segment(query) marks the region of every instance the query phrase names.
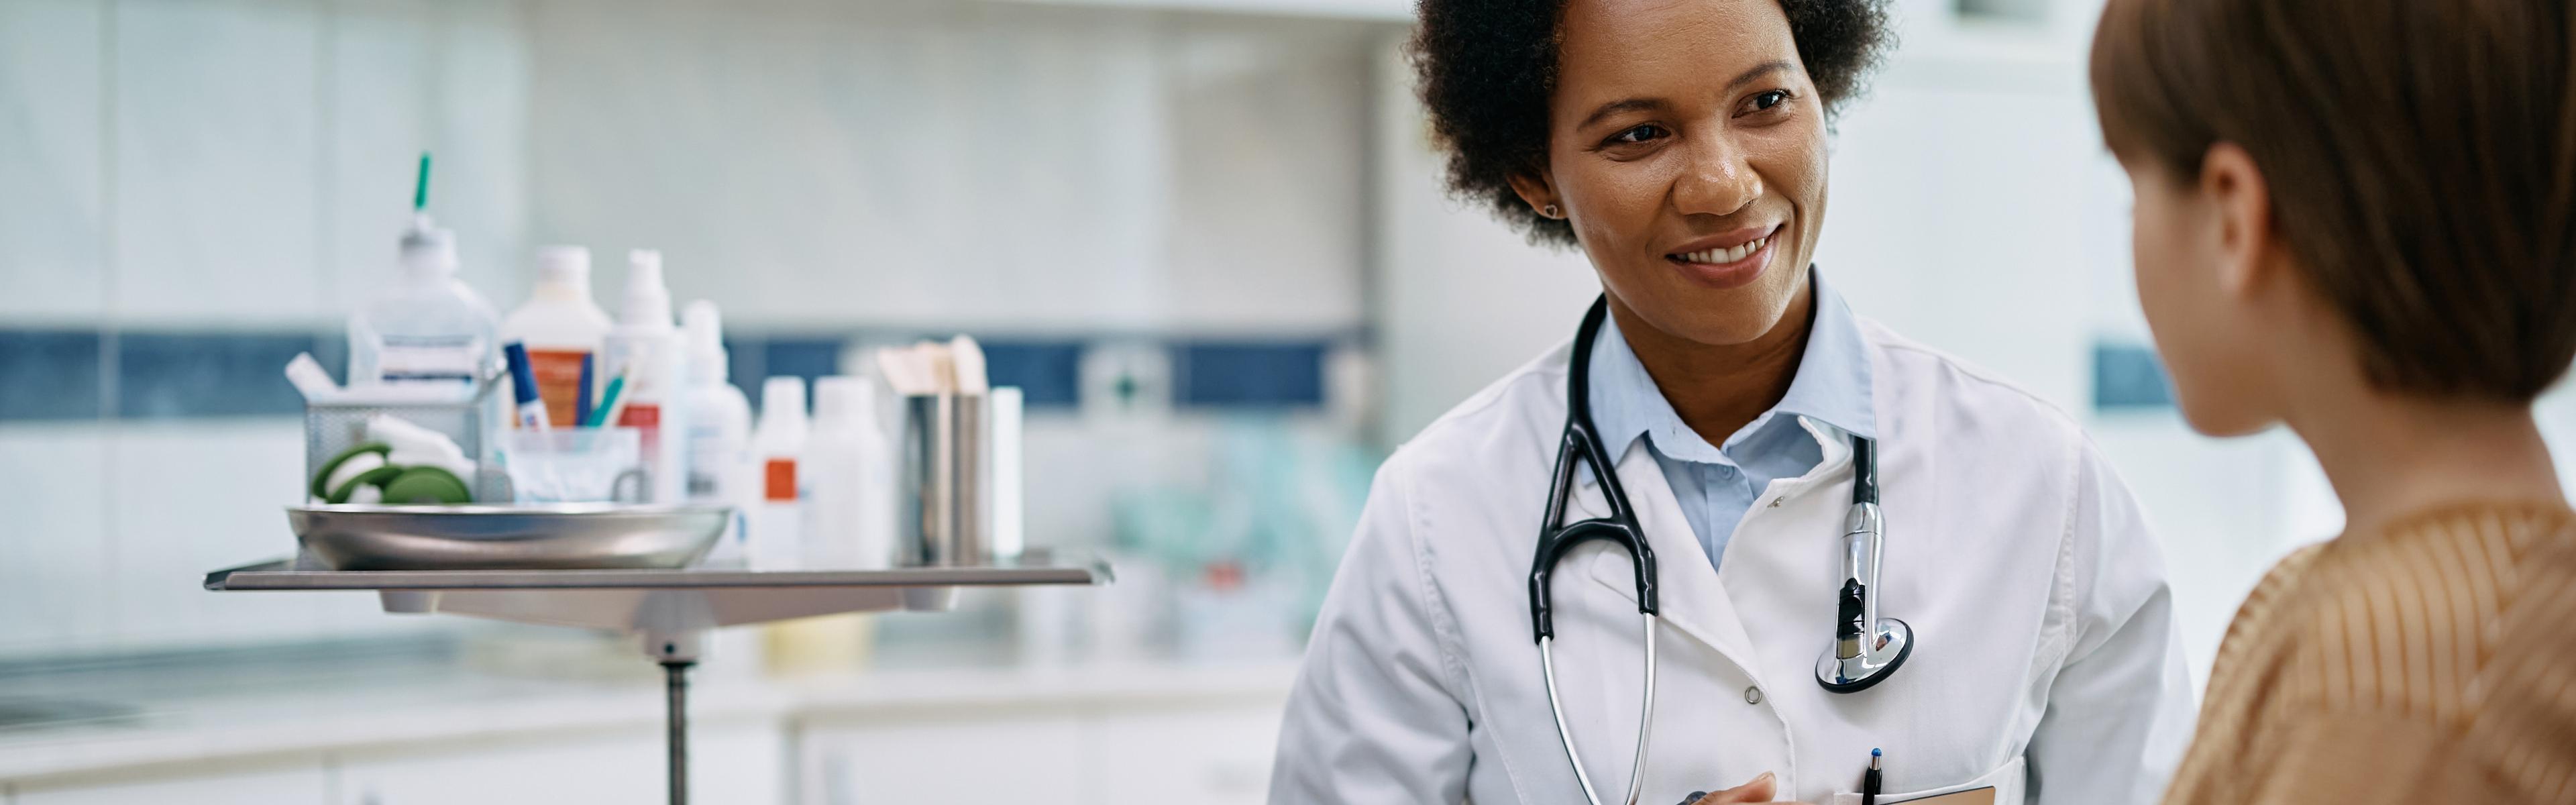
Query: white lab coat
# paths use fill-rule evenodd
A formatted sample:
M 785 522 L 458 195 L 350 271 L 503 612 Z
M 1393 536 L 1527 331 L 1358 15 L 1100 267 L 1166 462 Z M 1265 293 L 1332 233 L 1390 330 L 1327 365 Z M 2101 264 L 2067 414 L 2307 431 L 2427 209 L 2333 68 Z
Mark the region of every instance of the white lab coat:
M 1886 749 L 1884 800 L 1969 787 L 1998 786 L 1998 805 L 2123 805 L 2155 802 L 2190 735 L 2194 705 L 2160 553 L 2130 496 L 2072 419 L 2022 390 L 1866 322 L 1887 534 L 1881 613 L 1908 621 L 1919 639 L 1911 659 L 1884 683 L 1855 694 L 1830 694 L 1814 681 L 1814 663 L 1829 646 L 1852 477 L 1849 451 L 1839 430 L 1802 419 L 1825 446 L 1825 459 L 1807 476 L 1773 482 L 1741 521 L 1714 570 L 1648 450 L 1629 449 L 1617 469 L 1660 564 L 1659 690 L 1642 804 L 1659 805 L 1775 771 L 1783 800 L 1853 803 L 1872 747 Z M 1379 471 L 1355 537 L 1320 614 L 1283 723 L 1270 796 L 1273 803 L 1582 803 L 1549 710 L 1527 602 L 1527 580 L 1566 406 L 1564 346 L 1468 399 L 1397 451 Z M 1556 657 L 1571 733 L 1605 802 L 1625 794 L 1638 719 L 1642 647 L 1628 555 L 1608 543 L 1591 542 L 1566 554 L 1554 578 Z M 1596 481 L 1579 486 L 1570 519 L 1604 513 Z

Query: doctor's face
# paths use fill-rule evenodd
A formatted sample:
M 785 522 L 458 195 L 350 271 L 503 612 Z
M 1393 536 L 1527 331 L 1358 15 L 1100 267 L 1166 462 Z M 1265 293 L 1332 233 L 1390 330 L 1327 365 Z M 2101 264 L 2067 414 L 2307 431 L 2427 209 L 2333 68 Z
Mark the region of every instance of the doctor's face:
M 1570 0 L 1564 11 L 1546 173 L 1530 186 L 1559 205 L 1612 297 L 1657 330 L 1687 340 L 1716 346 L 1747 343 L 1774 329 L 1797 295 L 1823 222 L 1827 175 L 1824 107 L 1802 64 L 1786 14 L 1775 0 Z

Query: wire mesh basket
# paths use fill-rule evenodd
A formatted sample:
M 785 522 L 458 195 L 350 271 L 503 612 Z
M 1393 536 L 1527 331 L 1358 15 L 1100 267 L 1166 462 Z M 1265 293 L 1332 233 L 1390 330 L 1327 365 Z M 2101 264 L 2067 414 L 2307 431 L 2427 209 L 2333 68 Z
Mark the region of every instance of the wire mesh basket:
M 452 439 L 475 464 L 474 473 L 463 478 L 477 501 L 507 502 L 512 498 L 507 475 L 496 466 L 489 425 L 495 421 L 483 395 L 452 402 L 396 401 L 376 402 L 354 401 L 308 402 L 305 415 L 306 477 L 313 478 L 332 458 L 366 441 L 366 422 L 379 415 L 397 418 Z

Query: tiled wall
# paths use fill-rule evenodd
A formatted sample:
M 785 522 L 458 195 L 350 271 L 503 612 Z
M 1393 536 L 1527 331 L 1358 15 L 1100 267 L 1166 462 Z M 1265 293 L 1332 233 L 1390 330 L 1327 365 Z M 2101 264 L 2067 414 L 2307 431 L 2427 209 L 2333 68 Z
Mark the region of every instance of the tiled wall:
M 435 198 L 462 231 L 468 279 L 494 287 L 510 281 L 512 258 L 522 251 L 523 60 L 517 5 L 496 0 L 330 2 L 269 0 L 0 0 L 0 657 L 255 639 L 299 639 L 417 627 L 378 615 L 369 596 L 214 597 L 197 589 L 205 570 L 293 551 L 279 507 L 294 501 L 303 458 L 292 392 L 278 384 L 283 360 L 300 351 L 339 356 L 339 338 L 323 329 L 389 270 L 390 237 L 406 211 L 409 154 L 432 148 L 443 156 Z
M 296 401 L 278 373 L 288 356 L 310 350 L 336 370 L 345 353 L 338 320 L 387 277 L 418 151 L 437 153 L 431 208 L 460 235 L 465 279 L 505 309 L 524 296 L 527 256 L 538 243 L 581 242 L 596 249 L 596 296 L 614 307 L 625 248 L 664 249 L 675 298 L 717 300 L 734 328 L 737 379 L 755 392 L 762 373 L 817 375 L 842 367 L 849 345 L 964 330 L 987 338 L 997 378 L 1029 389 L 1031 474 L 1081 470 L 1079 482 L 1031 490 L 1031 517 L 1059 540 L 1099 540 L 1108 523 L 1103 500 L 1125 486 L 1156 483 L 1209 444 L 1210 410 L 1269 416 L 1307 439 L 1350 439 L 1331 368 L 1362 339 L 1367 26 L 1345 23 L 928 0 L 0 0 L 0 658 L 445 628 L 446 620 L 385 618 L 369 597 L 208 595 L 197 588 L 204 570 L 292 551 L 279 507 L 294 501 L 302 468 Z M 1148 354 L 1177 420 L 1158 425 L 1074 415 L 1103 357 Z

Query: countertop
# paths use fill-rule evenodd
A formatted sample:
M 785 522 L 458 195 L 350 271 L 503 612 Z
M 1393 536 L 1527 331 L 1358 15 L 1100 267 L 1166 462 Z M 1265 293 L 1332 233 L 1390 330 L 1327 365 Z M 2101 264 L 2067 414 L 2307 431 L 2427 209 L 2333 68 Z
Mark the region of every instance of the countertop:
M 156 667 L 0 678 L 0 702 L 88 702 L 113 708 L 100 718 L 34 727 L 0 728 L 0 780 L 30 781 L 160 767 L 240 762 L 501 736 L 658 728 L 664 716 L 660 672 L 635 652 L 625 667 L 597 656 L 553 676 L 499 671 L 452 647 L 321 658 L 286 653 L 274 661 L 206 669 Z M 1085 660 L 1060 664 L 1023 664 L 988 646 L 923 652 L 871 668 L 780 678 L 710 660 L 692 680 L 689 714 L 693 730 L 742 723 L 808 719 L 935 718 L 944 712 L 1072 706 L 1186 706 L 1199 702 L 1283 697 L 1294 677 L 1295 660 L 1284 657 L 1198 662 L 1148 658 Z

